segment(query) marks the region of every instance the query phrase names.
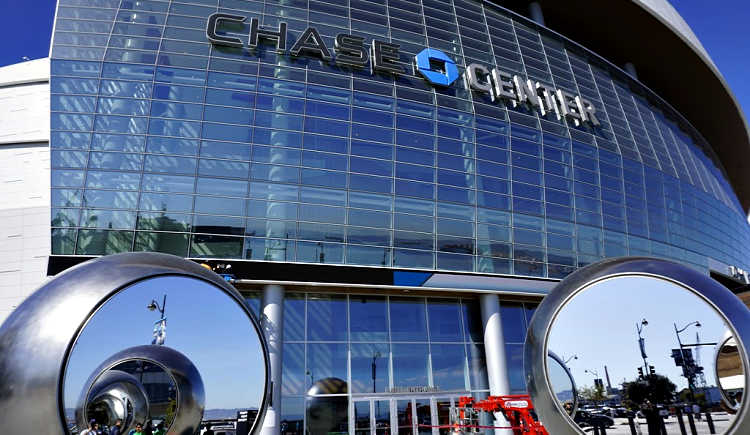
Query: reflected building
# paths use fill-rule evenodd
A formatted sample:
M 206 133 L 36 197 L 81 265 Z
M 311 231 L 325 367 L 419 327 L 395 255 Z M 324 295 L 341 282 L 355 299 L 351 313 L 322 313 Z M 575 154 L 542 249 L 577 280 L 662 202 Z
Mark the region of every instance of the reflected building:
M 693 33 L 666 1 L 614 1 L 594 5 L 577 0 L 532 2 L 460 0 L 289 0 L 58 0 L 51 54 L 51 249 L 47 273 L 53 275 L 90 257 L 130 251 L 161 251 L 215 265 L 231 265 L 237 288 L 246 294 L 273 334 L 275 423 L 282 433 L 317 432 L 314 414 L 336 420 L 320 431 L 368 433 L 422 433 L 418 425 L 444 423 L 459 396 L 525 392 L 522 353 L 526 327 L 544 294 L 573 270 L 605 258 L 647 255 L 685 263 L 735 288 L 748 282 L 750 186 L 742 165 L 750 149 L 745 119 L 728 86 Z M 310 388 L 333 378 L 345 384 L 331 391 Z M 488 367 L 507 367 L 507 371 L 488 372 Z

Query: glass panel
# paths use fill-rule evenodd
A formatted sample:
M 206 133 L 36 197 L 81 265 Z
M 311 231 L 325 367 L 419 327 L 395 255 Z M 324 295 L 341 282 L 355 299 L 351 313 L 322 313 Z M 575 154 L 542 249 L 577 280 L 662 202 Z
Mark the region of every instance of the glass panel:
M 305 312 L 305 298 L 304 294 L 287 294 L 284 299 L 284 341 L 300 341 L 304 340 Z
M 347 374 L 347 345 L 344 343 L 309 343 L 307 346 L 307 364 L 306 379 L 312 384 L 307 394 L 340 394 L 347 393 L 348 388 L 346 384 Z
M 393 383 L 394 387 L 413 387 L 417 386 L 421 387 L 428 386 L 428 346 L 425 344 L 392 344 L 393 360 L 393 373 L 394 379 Z
M 399 400 L 396 402 L 396 406 L 398 425 L 398 435 L 413 435 L 414 431 L 413 426 L 414 422 L 412 401 L 410 400 Z
M 418 434 L 432 434 L 432 429 L 428 426 L 432 425 L 429 399 L 415 399 L 415 406 L 418 426 L 417 431 Z
M 450 300 L 428 299 L 427 303 L 430 331 L 430 340 L 433 342 L 442 341 L 457 342 L 462 341 L 462 334 L 460 320 L 458 300 Z
M 390 435 L 391 431 L 390 412 L 390 400 L 374 400 L 374 407 L 375 425 L 376 435 Z
M 282 395 L 295 394 L 303 394 L 306 380 L 304 361 L 304 344 L 300 343 L 286 343 L 284 347 L 282 362 Z
M 346 340 L 347 336 L 347 329 L 346 296 L 318 295 L 308 295 L 308 323 L 307 328 L 308 336 L 308 340 L 313 341 L 331 340 L 338 341 Z
M 357 344 L 353 343 L 351 346 L 351 371 L 352 393 L 387 392 L 389 385 L 389 372 L 388 368 L 389 354 L 387 344 Z
M 282 397 L 282 405 L 281 403 L 282 412 L 280 424 L 280 431 L 281 435 L 304 435 L 303 427 L 305 406 L 305 399 L 301 397 Z
M 483 327 L 478 302 L 475 300 L 468 300 L 464 299 L 461 303 L 461 307 L 463 320 L 463 324 L 466 341 L 483 342 Z
M 440 390 L 466 390 L 465 381 L 465 354 L 464 345 L 460 344 L 431 344 L 431 350 L 433 381 L 433 385 Z
M 316 397 L 308 399 L 307 404 L 307 433 L 312 434 L 344 434 L 348 433 L 348 400 L 346 396 L 340 396 L 336 397 Z
M 370 434 L 370 400 L 366 401 L 354 401 L 354 425 L 356 434 Z
M 526 387 L 524 375 L 523 358 L 523 344 L 505 344 L 508 375 L 512 395 L 513 394 L 526 394 Z
M 393 341 L 427 341 L 427 331 L 424 300 L 412 298 L 397 298 L 395 297 L 390 300 L 391 336 Z
M 486 358 L 483 344 L 467 344 L 470 387 L 473 390 L 489 389 L 488 380 Z
M 451 403 L 449 399 L 438 399 L 436 402 L 436 410 L 438 419 L 437 424 L 441 426 L 446 425 L 451 425 L 451 420 L 450 415 Z M 439 428 L 439 434 L 443 435 L 447 435 L 451 433 L 451 430 L 448 428 Z
M 351 333 L 351 341 L 388 341 L 387 316 L 387 307 L 385 297 L 371 296 L 358 296 L 350 295 Z
M 501 305 L 501 318 L 504 338 L 506 343 L 524 343 L 526 331 L 524 316 L 523 304 L 503 302 Z

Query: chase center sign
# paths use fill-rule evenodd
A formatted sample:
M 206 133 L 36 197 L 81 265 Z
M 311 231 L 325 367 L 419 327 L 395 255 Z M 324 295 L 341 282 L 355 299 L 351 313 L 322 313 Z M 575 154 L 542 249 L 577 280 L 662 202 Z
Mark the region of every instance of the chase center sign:
M 543 114 L 554 113 L 558 119 L 565 117 L 577 126 L 585 122 L 595 126 L 600 125 L 594 106 L 584 98 L 539 82 L 535 82 L 494 68 L 472 63 L 465 68 L 464 81 L 471 90 L 489 95 L 493 101 L 505 100 L 514 105 L 526 104 Z M 407 73 L 405 66 L 399 60 L 399 45 L 373 39 L 368 48 L 363 37 L 347 34 L 336 35 L 333 50 L 334 58 L 315 27 L 308 27 L 294 43 L 289 51 L 292 56 L 313 56 L 340 66 L 365 69 L 369 64 L 371 72 L 397 75 Z M 441 51 L 427 48 L 415 56 L 415 69 L 430 83 L 437 86 L 450 86 L 458 79 L 459 73 L 455 61 Z M 217 30 L 223 26 L 241 27 L 248 17 L 224 13 L 213 13 L 208 20 L 206 30 L 207 37 L 212 44 L 243 48 L 244 42 L 239 38 Z M 250 20 L 250 29 L 247 47 L 254 49 L 263 41 L 274 44 L 277 52 L 286 54 L 287 40 L 287 24 L 281 21 L 277 29 L 262 28 L 257 17 Z

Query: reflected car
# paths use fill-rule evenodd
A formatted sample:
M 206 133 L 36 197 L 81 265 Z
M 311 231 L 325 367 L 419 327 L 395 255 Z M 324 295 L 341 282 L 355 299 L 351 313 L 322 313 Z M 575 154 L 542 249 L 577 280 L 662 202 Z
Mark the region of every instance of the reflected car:
M 615 422 L 613 418 L 601 414 L 588 412 L 583 410 L 578 410 L 573 420 L 581 427 L 587 426 L 602 425 L 606 427 L 614 426 Z

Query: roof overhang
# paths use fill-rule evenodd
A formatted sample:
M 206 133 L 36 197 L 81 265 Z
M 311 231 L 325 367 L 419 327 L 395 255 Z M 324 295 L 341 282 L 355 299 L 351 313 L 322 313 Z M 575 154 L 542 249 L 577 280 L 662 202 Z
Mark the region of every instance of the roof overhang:
M 542 7 L 547 27 L 592 51 L 617 66 L 630 62 L 635 65 L 639 81 L 658 95 L 678 111 L 699 131 L 717 155 L 745 211 L 750 210 L 750 176 L 746 159 L 750 158 L 750 130 L 740 105 L 723 77 L 689 27 L 666 0 L 538 0 Z M 493 1 L 497 4 L 520 12 L 530 3 L 526 0 Z

